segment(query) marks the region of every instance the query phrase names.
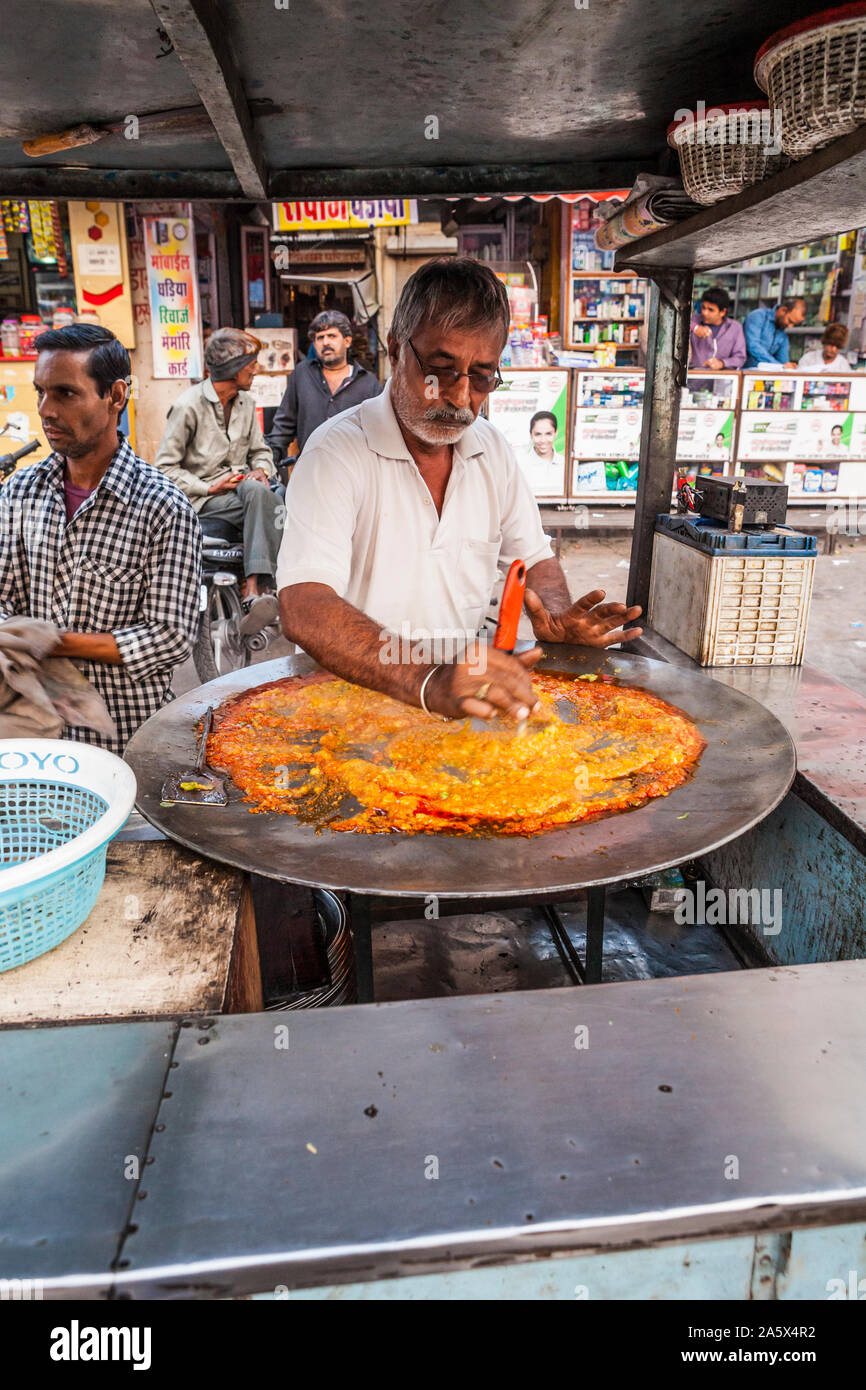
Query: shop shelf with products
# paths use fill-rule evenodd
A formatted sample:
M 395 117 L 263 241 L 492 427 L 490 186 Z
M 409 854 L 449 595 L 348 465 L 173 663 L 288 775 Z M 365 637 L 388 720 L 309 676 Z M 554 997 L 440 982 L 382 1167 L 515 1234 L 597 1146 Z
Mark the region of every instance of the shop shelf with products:
M 571 496 L 576 500 L 612 495 L 622 500 L 635 495 L 643 405 L 644 374 L 642 370 L 578 370 L 573 391 L 572 462 Z M 684 467 L 677 469 L 681 476 L 720 475 L 731 470 L 736 432 L 736 412 L 739 395 L 739 373 L 693 373 L 689 373 L 681 398 L 678 456 Z
M 614 253 L 600 250 L 595 244 L 594 225 L 575 208 L 566 209 L 565 231 L 568 256 L 563 268 L 563 337 L 567 348 L 573 350 L 587 349 L 594 351 L 600 366 L 636 364 L 639 356 L 642 326 L 646 315 L 647 282 L 633 275 L 612 272 Z
M 788 484 L 793 504 L 819 495 L 841 500 L 861 496 L 866 485 L 866 379 L 854 374 L 841 373 L 837 376 L 791 373 L 775 378 L 748 372 L 743 374 L 742 408 L 737 450 L 737 471 L 747 476 L 768 478 Z
M 845 233 L 777 251 L 726 266 L 715 272 L 701 271 L 695 278 L 693 302 L 697 313 L 701 296 L 708 287 L 717 285 L 725 289 L 731 297 L 731 317 L 741 320 L 755 308 L 773 307 L 789 296 L 805 297 L 807 304 L 806 323 L 789 330 L 792 358 L 796 362 L 805 351 L 817 344 L 826 324 L 836 320 L 850 325 L 851 286 L 855 239 L 855 233 Z

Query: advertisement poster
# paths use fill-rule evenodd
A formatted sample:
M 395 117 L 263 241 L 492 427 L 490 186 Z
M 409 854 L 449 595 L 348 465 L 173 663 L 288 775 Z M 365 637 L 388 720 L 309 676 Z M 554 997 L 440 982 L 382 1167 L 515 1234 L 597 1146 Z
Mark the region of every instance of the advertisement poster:
M 330 230 L 406 225 L 417 222 L 417 205 L 415 200 L 393 199 L 363 199 L 281 202 L 274 204 L 274 230 L 279 231 Z
M 733 447 L 734 425 L 734 413 L 709 409 L 701 410 L 684 409 L 680 411 L 677 447 L 677 459 L 684 461 L 724 463 L 731 460 Z
M 523 473 L 537 497 L 565 496 L 565 480 L 568 389 L 568 371 L 555 369 L 502 369 L 503 385 L 488 397 L 488 418 L 511 444 Z
M 122 204 L 92 200 L 87 202 L 69 201 L 68 210 L 76 297 L 80 311 L 95 315 L 100 325 L 113 332 L 128 350 L 135 347 L 132 300 L 125 227 Z
M 294 370 L 297 345 L 297 330 L 293 327 L 248 327 L 245 331 L 263 343 L 258 355 L 257 361 L 260 372 L 290 372 Z
M 822 460 L 826 458 L 838 461 L 852 456 L 852 438 L 863 439 L 862 431 L 858 436 L 854 424 L 861 418 L 850 413 L 816 411 L 800 412 L 746 412 L 741 417 L 738 454 L 740 460 Z
M 144 217 L 143 222 L 145 255 L 152 325 L 153 374 L 156 379 L 201 378 L 203 356 L 195 256 L 195 244 L 191 219 L 172 217 Z
M 575 411 L 575 426 L 573 453 L 575 459 L 602 459 L 638 461 L 642 416 L 642 408 L 628 407 L 616 409 L 597 409 L 581 407 Z

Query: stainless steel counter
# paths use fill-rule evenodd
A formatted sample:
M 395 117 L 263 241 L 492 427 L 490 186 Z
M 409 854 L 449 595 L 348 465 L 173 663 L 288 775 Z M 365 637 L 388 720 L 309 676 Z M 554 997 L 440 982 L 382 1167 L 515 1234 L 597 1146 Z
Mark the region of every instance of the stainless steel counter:
M 138 1183 L 124 1182 L 121 1163 L 112 1188 L 129 1193 L 133 1224 L 118 1253 L 114 1290 L 137 1296 L 214 1296 L 365 1280 L 552 1256 L 866 1220 L 866 962 L 859 961 L 559 990 L 346 1008 L 281 1018 L 272 1014 L 226 1017 L 177 1029 L 170 1070 L 151 1077 L 149 1110 L 154 1127 Z M 122 1025 L 0 1034 L 0 1048 L 31 1081 L 10 1087 L 4 1108 L 5 1143 L 0 1185 L 4 1232 L 0 1276 L 42 1277 L 46 1293 L 98 1294 L 106 1285 L 105 1249 L 91 1239 L 92 1212 L 81 1196 L 93 1184 L 93 1151 L 142 1154 L 130 1117 L 111 1106 L 64 1103 L 76 1040 L 88 1058 L 76 1064 L 79 1091 L 110 1097 L 117 1052 L 159 1045 L 158 1025 Z M 31 1131 L 38 1076 L 29 1063 L 51 1041 L 55 1075 L 41 1083 L 60 1112 L 44 1136 Z M 57 1220 L 34 1221 L 39 1193 L 64 1213 L 60 1240 Z

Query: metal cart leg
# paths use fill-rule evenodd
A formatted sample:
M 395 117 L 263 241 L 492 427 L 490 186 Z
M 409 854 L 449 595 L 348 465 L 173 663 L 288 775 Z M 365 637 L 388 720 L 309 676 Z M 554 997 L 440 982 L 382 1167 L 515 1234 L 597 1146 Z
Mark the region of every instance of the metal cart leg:
M 555 904 L 543 904 L 542 911 L 547 920 L 555 944 L 574 983 L 582 985 L 600 983 L 602 974 L 606 891 L 604 885 L 587 889 L 587 922 L 585 956 L 582 962 L 573 945 Z
M 602 975 L 605 909 L 606 890 L 605 885 L 587 888 L 587 926 L 585 960 L 585 984 L 600 983 Z
M 374 1003 L 374 991 L 371 928 L 371 914 L 369 897 L 363 894 L 347 893 L 347 906 L 354 950 L 358 1003 Z

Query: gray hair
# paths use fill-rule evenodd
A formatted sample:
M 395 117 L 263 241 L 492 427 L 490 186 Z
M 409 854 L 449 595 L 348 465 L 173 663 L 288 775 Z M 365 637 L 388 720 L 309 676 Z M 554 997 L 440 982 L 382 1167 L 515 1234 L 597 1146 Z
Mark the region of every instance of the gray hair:
M 235 328 L 221 328 L 211 334 L 204 352 L 205 362 L 212 380 L 227 380 L 233 378 L 243 367 L 256 358 L 262 344 L 253 336 Z
M 391 333 L 401 343 L 412 337 L 422 323 L 431 323 L 446 331 L 457 329 L 472 330 L 483 328 L 500 328 L 503 339 L 507 338 L 511 315 L 506 288 L 502 281 L 483 263 L 467 257 L 439 257 L 430 260 L 413 273 L 404 286 L 392 318 Z

